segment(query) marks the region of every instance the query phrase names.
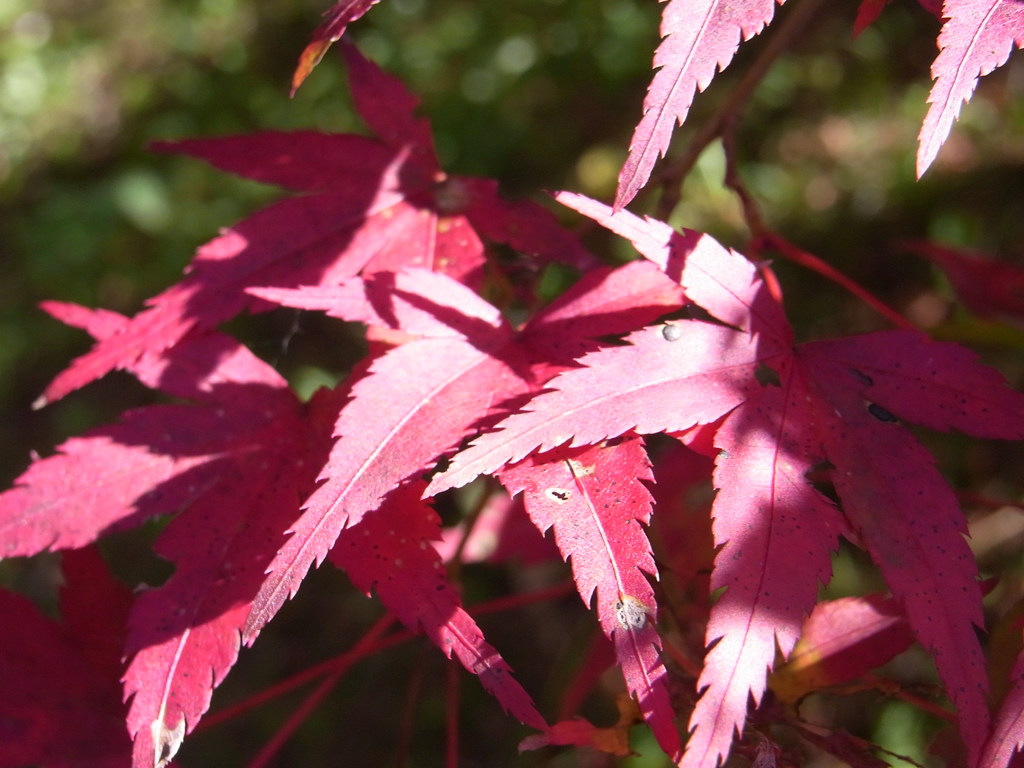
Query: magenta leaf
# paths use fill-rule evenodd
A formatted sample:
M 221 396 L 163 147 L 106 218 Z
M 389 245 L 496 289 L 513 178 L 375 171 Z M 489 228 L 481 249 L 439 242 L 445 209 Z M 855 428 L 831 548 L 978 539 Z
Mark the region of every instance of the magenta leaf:
M 718 548 L 710 589 L 726 589 L 713 607 L 707 630 L 708 652 L 697 688 L 703 692 L 690 719 L 691 735 L 681 767 L 694 768 L 725 762 L 735 736 L 742 733 L 750 696 L 759 705 L 778 647 L 784 658 L 793 650 L 805 617 L 816 602 L 818 585 L 830 577 L 830 556 L 843 526 L 839 511 L 806 481 L 805 475 L 817 458 L 813 422 L 806 408 L 808 394 L 798 371 L 791 367 L 779 373 L 780 385 L 767 385 L 752 395 L 744 407 L 729 415 L 715 436 L 719 450 L 714 479 L 719 491 L 712 508 L 714 540 Z
M 363 16 L 378 0 L 340 0 L 324 13 L 325 19 L 315 31 L 313 37 L 301 54 L 298 64 L 292 78 L 291 93 L 293 97 L 303 82 L 322 59 L 324 55 L 331 45 L 342 37 L 348 25 Z
M 116 606 L 123 606 L 125 588 L 113 581 L 105 567 L 91 560 L 79 562 L 70 570 L 95 578 L 85 581 L 78 578 L 68 583 L 62 593 L 62 606 L 68 611 L 63 625 L 44 615 L 28 598 L 0 589 L 0 612 L 3 616 L 5 630 L 0 637 L 0 676 L 5 686 L 0 700 L 0 765 L 12 768 L 33 765 L 43 768 L 127 768 L 130 764 L 131 745 L 124 727 L 124 709 L 116 674 L 111 676 L 109 647 L 118 648 L 124 632 L 123 615 Z M 77 609 L 89 603 L 101 610 L 100 616 L 114 620 L 103 626 L 93 623 L 82 636 L 76 632 L 88 618 Z
M 277 409 L 240 414 L 250 422 L 249 434 L 239 433 L 237 450 L 230 464 L 220 466 L 216 484 L 169 524 L 155 545 L 155 552 L 176 565 L 175 572 L 165 585 L 140 593 L 133 606 L 126 652 L 133 657 L 124 678 L 126 695 L 132 696 L 127 725 L 135 738 L 135 768 L 161 764 L 160 754 L 191 731 L 209 706 L 213 688 L 220 684 L 237 659 L 240 633 L 251 602 L 261 584 L 280 535 L 298 512 L 301 488 L 313 488 L 314 472 L 326 449 L 326 434 L 314 436 L 296 404 L 283 401 Z M 202 530 L 202 547 L 197 546 L 195 531 Z M 321 455 L 312 449 L 321 445 Z
M 960 727 L 972 765 L 976 762 L 988 729 L 987 684 L 983 655 L 975 628 L 983 626 L 980 590 L 974 558 L 964 539 L 966 525 L 953 492 L 935 468 L 931 457 L 896 421 L 897 408 L 887 399 L 872 403 L 870 386 L 857 386 L 865 374 L 858 369 L 814 358 L 813 352 L 827 350 L 828 341 L 810 345 L 809 366 L 820 390 L 819 413 L 827 456 L 836 468 L 831 474 L 846 516 L 897 598 L 902 601 L 913 631 L 933 658 L 957 711 Z M 1019 416 L 1005 426 L 1020 429 Z M 898 356 L 885 360 L 898 366 L 903 363 Z M 977 392 L 979 400 L 993 393 Z
M 862 597 L 849 597 L 821 602 L 814 608 L 803 627 L 800 639 L 787 661 L 771 678 L 771 688 L 785 701 L 796 702 L 807 693 L 856 680 L 906 650 L 915 641 L 902 609 L 895 599 L 874 594 Z
M 484 238 L 509 245 L 534 259 L 588 266 L 594 261 L 573 236 L 561 229 L 550 212 L 533 203 L 503 201 L 494 182 L 446 175 L 437 165 L 427 124 L 413 114 L 418 102 L 394 79 L 347 47 L 354 99 L 380 138 L 295 132 L 159 143 L 156 149 L 202 158 L 219 169 L 309 194 L 285 199 L 249 217 L 199 249 L 183 280 L 154 298 L 116 335 L 99 341 L 91 351 L 78 358 L 49 385 L 37 404 L 49 403 L 115 369 L 129 368 L 144 352 L 160 352 L 174 346 L 193 329 L 209 329 L 245 311 L 259 311 L 271 306 L 246 292 L 248 288 L 332 285 L 352 276 L 417 266 L 443 272 L 474 287 L 480 285 L 485 257 Z
M 938 39 L 939 53 L 932 66 L 933 86 L 928 98 L 930 106 L 920 131 L 917 158 L 917 176 L 921 177 L 934 160 L 947 137 L 963 103 L 971 98 L 979 78 L 990 73 L 1006 62 L 1013 48 L 1024 46 L 1024 6 L 1017 0 L 945 0 L 943 7 L 944 23 Z
M 522 492 L 527 512 L 541 532 L 553 529 L 557 547 L 571 564 L 578 591 L 586 605 L 593 606 L 605 635 L 614 642 L 617 659 L 629 690 L 666 754 L 678 756 L 680 745 L 667 685 L 667 672 L 660 659 L 661 642 L 654 627 L 657 617 L 656 597 L 647 577 L 658 577 L 644 527 L 650 521 L 651 497 L 643 482 L 654 480 L 641 440 L 633 438 L 617 444 L 573 450 L 562 449 L 530 459 L 502 471 L 499 476 L 511 495 Z
M 779 304 L 768 294 L 754 267 L 700 236 L 666 237 L 665 225 L 599 209 L 598 218 L 628 232 L 653 261 L 680 271 L 686 294 L 729 326 L 680 319 L 628 335 L 625 346 L 604 348 L 583 357 L 578 368 L 559 374 L 524 408 L 478 438 L 429 484 L 428 494 L 464 484 L 479 474 L 492 474 L 538 450 L 595 444 L 630 431 L 675 433 L 703 424 L 713 432 L 717 456 L 714 535 L 719 548 L 711 585 L 726 589 L 713 611 L 707 634 L 711 649 L 698 685 L 705 693 L 694 712 L 684 766 L 713 765 L 726 756 L 745 719 L 748 695 L 759 701 L 777 645 L 786 655 L 795 645 L 804 617 L 815 603 L 817 584 L 828 577 L 829 556 L 838 535 L 852 528 L 902 602 L 915 635 L 932 654 L 957 710 L 962 735 L 972 761 L 977 759 L 987 732 L 986 679 L 975 627 L 981 626 L 981 603 L 974 562 L 962 535 L 967 529 L 952 492 L 926 454 L 898 422 L 901 417 L 937 429 L 958 429 L 985 437 L 1024 438 L 1024 396 L 1006 387 L 1001 377 L 959 346 L 933 342 L 917 332 L 899 331 L 795 346 Z M 813 490 L 805 475 L 829 463 L 842 515 Z
M 290 528 L 290 536 L 271 564 L 265 581 L 253 603 L 243 635 L 250 644 L 263 626 L 297 590 L 311 565 L 321 563 L 342 530 L 356 524 L 365 514 L 377 508 L 382 498 L 394 487 L 413 474 L 427 469 L 438 453 L 454 448 L 478 418 L 524 387 L 520 378 L 508 365 L 463 338 L 424 338 L 393 349 L 371 365 L 367 373 L 351 388 L 351 399 L 339 415 L 334 432 L 338 440 L 320 474 L 321 485 L 303 505 L 303 513 Z
M 995 320 L 1005 319 L 1010 322 L 1019 322 L 1024 316 L 1024 270 L 1013 264 L 986 256 L 929 242 L 915 242 L 907 244 L 907 249 L 933 261 L 943 270 L 964 306 L 978 316 Z
M 663 11 L 661 27 L 662 41 L 655 54 L 653 65 L 657 71 L 648 89 L 643 106 L 643 117 L 634 132 L 629 149 L 629 155 L 620 173 L 614 207 L 620 209 L 629 203 L 647 182 L 659 157 L 666 153 L 675 125 L 684 123 L 696 91 L 706 89 L 716 73 L 729 65 L 741 42 L 759 33 L 772 19 L 776 2 L 781 5 L 784 0 L 669 0 Z
M 1014 755 L 1019 753 L 1024 744 L 1024 654 L 1020 654 L 1010 675 L 1010 690 L 999 709 L 993 725 L 993 731 L 987 742 L 981 759 L 978 765 L 982 768 L 1005 768 L 1010 765 Z

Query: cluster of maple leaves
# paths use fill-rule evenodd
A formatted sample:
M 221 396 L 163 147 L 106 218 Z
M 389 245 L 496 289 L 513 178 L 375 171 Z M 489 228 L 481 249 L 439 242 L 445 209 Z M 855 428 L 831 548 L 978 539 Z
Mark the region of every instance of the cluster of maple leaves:
M 253 215 L 199 249 L 185 276 L 133 317 L 56 302 L 43 305 L 51 315 L 92 335 L 96 344 L 52 381 L 38 404 L 50 403 L 118 368 L 170 399 L 63 443 L 52 457 L 38 458 L 0 499 L 0 557 L 63 550 L 62 624 L 53 623 L 22 597 L 0 590 L 6 620 L 0 633 L 0 765 L 165 766 L 210 706 L 212 692 L 314 566 L 328 559 L 402 621 L 471 671 L 511 715 L 539 732 L 523 745 L 602 745 L 600 730 L 579 719 L 549 724 L 465 608 L 444 566 L 432 497 L 484 475 L 495 476 L 538 530 L 551 533 L 584 603 L 593 608 L 637 709 L 666 753 L 685 768 L 713 768 L 727 758 L 781 651 L 796 689 L 800 659 L 837 657 L 829 682 L 876 667 L 916 640 L 930 653 L 953 708 L 969 766 L 1002 768 L 1024 742 L 1024 658 L 994 719 L 978 631 L 984 625 L 981 596 L 962 512 L 950 487 L 903 422 L 1006 440 L 1024 439 L 1024 399 L 967 349 L 906 329 L 796 345 L 771 268 L 722 247 L 709 236 L 633 215 L 622 208 L 642 189 L 695 95 L 772 16 L 775 0 L 669 0 L 654 75 L 612 207 L 567 192 L 556 199 L 630 241 L 643 259 L 617 267 L 603 266 L 544 207 L 501 198 L 495 181 L 449 176 L 440 168 L 415 98 L 351 46 L 344 46 L 355 103 L 375 137 L 297 132 L 163 143 L 155 149 L 201 158 L 217 168 L 298 192 Z M 681 708 L 659 631 L 658 572 L 646 528 L 661 510 L 644 435 L 665 434 L 714 461 L 712 605 L 695 707 Z M 301 403 L 279 373 L 217 327 L 237 315 L 279 306 L 315 311 L 366 325 L 370 352 L 340 384 Z M 1024 5 L 1015 0 L 920 1 L 945 19 L 918 159 L 924 172 L 977 81 L 1024 42 Z M 492 242 L 512 248 L 524 270 L 556 261 L 580 270 L 580 280 L 516 326 L 480 294 Z M 166 584 L 132 595 L 114 580 L 89 543 L 168 514 L 154 551 L 175 566 Z M 893 595 L 815 603 L 841 536 L 868 551 Z M 327 49 L 376 0 L 348 0 L 334 6 L 299 63 L 296 89 Z M 931 248 L 956 280 L 971 262 Z M 868 25 L 886 1 L 864 0 L 857 24 Z M 39 676 L 63 682 L 59 693 L 39 689 Z M 89 703 L 57 718 L 62 701 Z

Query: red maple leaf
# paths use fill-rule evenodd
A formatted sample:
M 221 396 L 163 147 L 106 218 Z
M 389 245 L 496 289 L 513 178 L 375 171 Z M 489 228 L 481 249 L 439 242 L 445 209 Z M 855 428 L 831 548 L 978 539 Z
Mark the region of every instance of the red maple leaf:
M 324 20 L 314 33 L 310 41 L 300 56 L 299 62 L 293 75 L 291 86 L 291 96 L 294 96 L 299 87 L 321 60 L 331 45 L 342 37 L 349 24 L 363 16 L 378 0 L 340 0 L 324 13 Z
M 643 115 L 632 136 L 627 158 L 620 172 L 614 205 L 617 210 L 627 205 L 646 184 L 658 159 L 666 153 L 675 127 L 684 123 L 697 90 L 705 91 L 717 73 L 728 66 L 742 42 L 754 36 L 772 21 L 775 6 L 786 0 L 669 0 L 662 13 L 661 32 L 663 39 L 654 56 L 655 73 L 644 100 Z M 1024 47 L 1024 8 L 1018 0 L 946 0 L 940 12 L 945 21 L 938 38 L 939 54 L 932 66 L 933 87 L 928 98 L 930 107 L 920 130 L 916 172 L 920 178 L 935 158 L 964 102 L 969 100 L 979 79 L 1005 63 L 1014 47 Z M 862 0 L 854 26 L 855 34 L 867 26 L 883 9 L 888 0 Z M 918 0 L 922 6 L 938 16 L 939 0 Z
M 55 456 L 35 462 L 10 491 L 0 495 L 0 524 L 7 553 L 29 555 L 46 549 L 77 547 L 112 531 L 129 528 L 155 515 L 178 512 L 155 543 L 155 551 L 177 567 L 165 585 L 142 592 L 132 604 L 125 650 L 130 660 L 124 679 L 126 697 L 132 697 L 126 721 L 134 740 L 134 766 L 164 765 L 209 706 L 211 694 L 237 660 L 241 627 L 283 530 L 291 523 L 326 454 L 332 415 L 338 411 L 337 395 L 326 391 L 303 407 L 274 370 L 232 339 L 216 333 L 189 336 L 166 355 L 144 354 L 131 368 L 143 383 L 196 404 L 154 406 L 127 413 L 118 424 L 98 429 L 63 444 Z M 70 305 L 49 304 L 48 309 L 67 322 L 87 328 L 102 341 L 121 332 L 131 321 L 111 312 L 94 312 Z M 196 531 L 202 531 L 203 546 L 197 546 Z
M 99 554 L 90 548 L 65 552 L 62 563 L 65 582 L 60 594 L 60 623 L 46 616 L 25 597 L 0 589 L 0 611 L 4 618 L 4 632 L 0 634 L 0 677 L 4 682 L 4 694 L 0 699 L 0 766 L 34 765 L 43 768 L 125 768 L 130 764 L 131 744 L 124 726 L 125 709 L 117 682 L 130 594 L 126 587 L 114 580 Z
M 249 616 L 245 635 L 250 642 L 288 597 L 296 592 L 312 563 L 320 564 L 343 529 L 354 526 L 395 487 L 431 467 L 438 455 L 450 451 L 488 419 L 506 413 L 511 403 L 535 390 L 556 371 L 572 364 L 573 357 L 597 345 L 588 339 L 625 330 L 642 317 L 652 319 L 678 306 L 679 288 L 650 265 L 636 263 L 614 270 L 597 270 L 515 333 L 499 311 L 465 286 L 441 274 L 420 270 L 351 279 L 336 287 L 253 290 L 260 297 L 294 307 L 325 310 L 334 316 L 406 333 L 406 342 L 383 353 L 352 376 L 351 400 L 340 412 L 335 427 L 336 444 L 320 476 L 322 484 L 303 506 L 305 512 L 291 527 L 291 536 L 275 558 Z
M 914 640 L 899 604 L 893 600 L 879 595 L 869 595 L 862 597 L 848 597 L 819 603 L 806 620 L 799 641 L 785 664 L 775 671 L 770 681 L 771 689 L 786 702 L 796 702 L 810 692 L 854 680 L 887 662 L 910 646 Z
M 1019 323 L 1024 317 L 1024 270 L 1013 264 L 995 260 L 980 253 L 974 253 L 929 242 L 915 242 L 906 244 L 907 249 L 933 261 L 944 271 L 964 306 L 980 317 Z
M 619 443 L 572 450 L 557 450 L 537 459 L 529 458 L 500 472 L 501 481 L 512 495 L 523 492 L 526 510 L 540 531 L 553 530 L 557 546 L 566 559 L 571 559 L 574 579 L 580 596 L 588 607 L 593 604 L 604 634 L 614 643 L 616 658 L 630 692 L 666 754 L 678 756 L 680 745 L 667 685 L 667 672 L 660 658 L 661 642 L 654 625 L 658 616 L 654 592 L 646 577 L 658 574 L 643 526 L 650 522 L 651 496 L 642 481 L 654 480 L 642 442 L 635 438 Z
M 1018 0 L 945 0 L 943 7 L 944 23 L 938 38 L 939 53 L 931 68 L 934 83 L 928 98 L 930 106 L 920 131 L 917 158 L 917 176 L 922 176 L 935 158 L 946 139 L 963 103 L 971 98 L 979 78 L 990 73 L 1006 62 L 1013 48 L 1024 46 L 1024 5 Z
M 130 367 L 142 353 L 169 349 L 194 328 L 209 329 L 247 310 L 254 311 L 270 306 L 245 292 L 249 287 L 333 284 L 347 277 L 415 265 L 444 272 L 475 286 L 480 282 L 485 256 L 484 240 L 503 243 L 531 257 L 590 267 L 594 262 L 573 236 L 559 226 L 548 210 L 528 201 L 504 201 L 492 180 L 446 175 L 437 164 L 428 123 L 415 114 L 419 102 L 394 78 L 378 68 L 350 46 L 344 46 L 357 110 L 379 137 L 308 132 L 272 133 L 156 144 L 156 150 L 198 156 L 222 170 L 303 193 L 274 204 L 233 227 L 199 249 L 183 280 L 147 302 L 148 306 L 115 335 L 98 342 L 91 351 L 78 358 L 48 386 L 37 405 L 51 402 L 115 369 Z
M 615 208 L 626 206 L 646 183 L 658 158 L 666 153 L 675 125 L 684 123 L 696 90 L 705 90 L 716 74 L 730 64 L 741 42 L 760 32 L 772 19 L 776 3 L 782 5 L 783 0 L 670 0 L 663 10 L 661 26 L 662 41 L 655 54 L 653 66 L 658 70 L 649 86 L 643 107 L 643 116 L 632 137 L 626 162 L 620 172 L 615 200 Z
M 680 320 L 628 334 L 626 346 L 608 347 L 583 356 L 579 367 L 558 375 L 522 410 L 479 438 L 430 483 L 428 494 L 461 485 L 478 475 L 497 472 L 537 450 L 590 445 L 627 433 L 679 432 L 701 424 L 714 424 L 717 496 L 712 510 L 717 554 L 711 588 L 728 587 L 713 608 L 707 634 L 710 649 L 697 687 L 704 692 L 691 718 L 691 734 L 681 766 L 713 766 L 727 755 L 734 736 L 745 720 L 748 695 L 759 701 L 778 646 L 785 656 L 794 648 L 805 615 L 815 603 L 818 583 L 828 578 L 830 553 L 841 533 L 854 538 L 870 553 L 906 612 L 912 631 L 933 656 L 954 704 L 972 762 L 977 761 L 988 726 L 984 664 L 975 628 L 983 624 L 974 560 L 963 538 L 967 528 L 953 494 L 927 453 L 899 423 L 904 420 L 941 430 L 956 429 L 984 437 L 1014 439 L 1024 436 L 1024 396 L 1007 388 L 1000 376 L 959 345 L 937 343 L 914 331 L 898 331 L 796 345 L 781 309 L 749 262 L 699 233 L 676 234 L 666 225 L 612 210 L 577 195 L 560 198 L 633 241 L 639 251 L 680 277 L 687 297 L 708 311 L 716 321 Z M 840 504 L 838 509 L 806 480 L 807 473 L 827 465 Z
M 1024 746 L 1024 654 L 1020 654 L 1010 674 L 1010 689 L 998 711 L 994 720 L 992 733 L 986 745 L 980 765 L 984 768 L 1004 768 L 1011 764 L 1011 760 Z

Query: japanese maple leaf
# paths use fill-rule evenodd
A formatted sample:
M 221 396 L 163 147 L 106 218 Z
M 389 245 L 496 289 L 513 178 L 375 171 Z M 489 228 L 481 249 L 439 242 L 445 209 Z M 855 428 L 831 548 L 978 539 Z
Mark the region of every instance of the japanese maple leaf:
M 353 526 L 396 486 L 431 467 L 438 455 L 453 449 L 485 419 L 506 413 L 507 402 L 531 392 L 553 373 L 553 364 L 570 365 L 574 356 L 597 344 L 586 339 L 624 330 L 640 316 L 652 319 L 679 306 L 679 288 L 655 269 L 598 269 L 516 334 L 494 306 L 448 276 L 421 270 L 351 279 L 336 287 L 255 290 L 260 297 L 294 307 L 325 310 L 333 316 L 402 331 L 409 340 L 366 362 L 352 377 L 351 399 L 339 413 L 333 432 L 338 439 L 318 479 L 323 482 L 304 504 L 302 516 L 290 527 L 291 535 L 275 558 L 246 623 L 245 637 L 250 642 L 290 595 L 295 594 L 312 563 L 320 564 L 343 529 Z
M 311 40 L 301 54 L 298 64 L 292 78 L 291 93 L 293 97 L 303 82 L 322 59 L 324 55 L 331 45 L 342 37 L 349 24 L 363 16 L 378 0 L 340 0 L 324 13 L 325 19 L 315 31 Z
M 331 422 L 340 405 L 337 394 L 325 392 L 303 407 L 271 367 L 226 335 L 209 333 L 189 336 L 165 356 L 147 352 L 131 367 L 143 383 L 196 404 L 155 406 L 127 413 L 119 424 L 94 430 L 61 446 L 57 455 L 35 462 L 10 491 L 0 495 L 0 547 L 8 554 L 33 554 L 44 549 L 77 547 L 111 531 L 131 527 L 156 514 L 178 512 L 155 543 L 155 552 L 175 564 L 175 572 L 165 584 L 141 593 L 132 606 L 125 650 L 130 660 L 124 679 L 126 697 L 132 697 L 126 722 L 134 740 L 134 767 L 164 765 L 209 706 L 211 694 L 237 660 L 240 630 L 281 535 L 298 513 L 300 501 L 313 489 L 316 470 L 326 460 Z M 47 308 L 67 322 L 86 327 L 101 340 L 121 331 L 131 320 L 111 313 L 53 304 Z
M 961 301 L 970 311 L 983 318 L 1010 320 L 1020 322 L 1024 317 L 1024 270 L 1012 264 L 995 260 L 978 253 L 973 253 L 928 242 L 908 243 L 906 248 L 935 262 L 945 273 Z
M 805 622 L 799 642 L 786 663 L 771 676 L 770 687 L 785 702 L 796 702 L 810 692 L 851 681 L 886 663 L 913 644 L 914 638 L 906 622 L 902 608 L 893 600 L 879 595 L 868 595 L 842 598 L 819 603 Z
M 999 709 L 994 721 L 992 733 L 986 745 L 980 765 L 984 768 L 1004 768 L 1010 765 L 1012 759 L 1024 746 L 1024 654 L 1020 654 L 1010 674 L 1010 690 Z
M 118 684 L 121 650 L 130 595 L 126 587 L 114 580 L 97 552 L 85 549 L 63 553 L 64 582 L 60 596 L 61 622 L 47 618 L 28 598 L 0 589 L 0 611 L 4 617 L 4 631 L 0 636 L 0 677 L 4 682 L 4 694 L 0 699 L 0 765 L 51 768 L 123 768 L 130 764 L 131 744 L 123 725 L 125 709 Z
M 659 157 L 666 153 L 675 125 L 684 123 L 696 91 L 706 89 L 717 72 L 729 65 L 741 42 L 759 33 L 772 19 L 776 3 L 781 5 L 785 0 L 669 0 L 663 11 L 661 26 L 662 41 L 655 53 L 653 65 L 657 71 L 648 89 L 643 106 L 643 116 L 632 137 L 626 162 L 620 172 L 615 200 L 615 209 L 627 205 L 648 180 Z
M 585 266 L 593 260 L 546 209 L 526 201 L 502 200 L 492 180 L 448 176 L 439 168 L 427 122 L 415 114 L 419 102 L 398 82 L 347 45 L 345 49 L 356 107 L 378 137 L 307 132 L 277 133 L 156 144 L 158 151 L 179 152 L 202 158 L 220 169 L 303 193 L 260 211 L 200 248 L 182 281 L 157 296 L 119 334 L 103 339 L 49 384 L 37 405 L 53 401 L 116 368 L 127 368 L 144 352 L 168 349 L 194 328 L 208 329 L 247 310 L 267 309 L 268 305 L 245 292 L 248 287 L 333 284 L 349 276 L 416 265 L 442 271 L 470 284 L 479 283 L 485 258 L 483 239 L 506 244 L 533 257 Z
M 694 711 L 683 766 L 714 766 L 728 754 L 734 735 L 744 724 L 748 696 L 759 702 L 777 645 L 785 657 L 794 648 L 804 616 L 815 603 L 818 582 L 828 578 L 830 553 L 840 534 L 851 530 L 872 556 L 904 609 L 916 637 L 931 652 L 954 705 L 972 763 L 978 759 L 988 723 L 984 666 L 975 628 L 983 624 L 975 565 L 962 535 L 967 531 L 953 494 L 922 447 L 898 424 L 901 418 L 936 429 L 956 429 L 985 437 L 1017 439 L 1024 435 L 1024 399 L 962 347 L 934 342 L 917 332 L 899 331 L 796 345 L 782 311 L 750 263 L 698 233 L 675 234 L 667 225 L 619 213 L 575 195 L 560 198 L 632 240 L 640 252 L 680 276 L 686 295 L 719 321 L 680 320 L 630 333 L 624 346 L 604 348 L 581 357 L 580 367 L 557 375 L 526 407 L 480 437 L 430 483 L 428 494 L 463 484 L 478 475 L 496 472 L 538 449 L 590 445 L 626 433 L 678 432 L 703 424 L 715 424 L 717 496 L 712 510 L 717 554 L 711 587 L 726 589 L 712 610 L 707 637 L 710 649 L 697 687 L 704 692 Z M 838 510 L 806 481 L 805 475 L 828 462 L 840 505 Z
M 1013 48 L 1024 46 L 1024 4 L 1019 0 L 945 0 L 943 8 L 944 23 L 938 38 L 939 53 L 931 68 L 934 83 L 928 98 L 930 106 L 921 128 L 917 158 L 917 176 L 922 176 L 936 157 L 964 103 L 971 98 L 979 78 L 990 73 L 1006 62 Z
M 628 688 L 663 749 L 672 756 L 679 752 L 680 744 L 666 682 L 668 674 L 660 658 L 660 639 L 654 627 L 657 615 L 654 591 L 646 577 L 658 575 L 644 527 L 650 521 L 651 497 L 643 482 L 654 480 L 642 442 L 635 438 L 619 443 L 572 450 L 560 450 L 527 459 L 502 471 L 499 477 L 511 495 L 523 493 L 526 510 L 540 531 L 553 530 L 557 546 L 567 560 L 571 560 L 574 580 L 585 605 L 594 607 L 604 633 L 614 644 L 616 656 Z

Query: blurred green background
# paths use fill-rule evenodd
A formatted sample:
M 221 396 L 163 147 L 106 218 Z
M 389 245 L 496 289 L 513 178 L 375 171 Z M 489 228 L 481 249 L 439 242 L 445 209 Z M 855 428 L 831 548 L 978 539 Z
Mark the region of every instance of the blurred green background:
M 287 97 L 292 69 L 328 0 L 120 0 L 6 0 L 0 3 L 0 479 L 6 487 L 36 453 L 46 455 L 62 440 L 151 398 L 127 377 L 113 375 L 39 412 L 29 407 L 48 381 L 88 344 L 83 333 L 64 328 L 36 308 L 48 297 L 131 313 L 178 278 L 196 246 L 276 197 L 276 191 L 211 170 L 196 160 L 147 153 L 149 141 L 281 129 L 362 130 L 351 110 L 340 59 L 332 50 L 292 100 Z M 857 40 L 850 33 L 857 3 L 826 3 L 792 51 L 776 63 L 744 113 L 738 144 L 742 172 L 772 228 L 834 264 L 939 336 L 967 340 L 1020 385 L 1022 340 L 1016 328 L 981 323 L 957 310 L 942 274 L 897 246 L 905 238 L 931 238 L 988 252 L 1010 262 L 1024 263 L 1024 63 L 1019 56 L 983 81 L 935 165 L 919 183 L 912 172 L 916 137 L 925 110 L 938 21 L 909 0 L 899 0 Z M 403 78 L 420 95 L 447 171 L 496 177 L 513 197 L 567 187 L 608 201 L 648 84 L 661 6 L 652 0 L 508 0 L 500 2 L 385 0 L 348 32 L 368 55 Z M 818 276 L 778 262 L 789 309 L 802 339 L 885 327 L 881 319 Z M 672 223 L 711 232 L 731 246 L 742 247 L 747 236 L 735 197 L 723 187 L 724 155 L 713 143 L 687 180 Z M 932 439 L 941 464 L 961 486 L 1019 491 L 1019 451 Z M 677 132 L 673 155 L 714 111 L 765 41 L 758 37 L 697 101 L 685 127 Z M 272 682 L 280 655 L 310 660 L 281 639 L 252 651 L 252 681 Z M 514 753 L 515 733 L 499 743 L 479 745 L 470 765 L 502 765 Z M 229 765 L 225 752 L 253 737 L 241 734 L 199 742 L 209 756 L 194 765 Z M 268 336 L 257 351 L 272 358 L 284 353 L 289 326 L 258 325 Z M 306 603 L 337 588 L 339 575 L 317 575 Z M 588 242 L 618 258 L 628 253 L 624 246 L 590 230 Z M 387 662 L 360 672 L 352 690 L 366 690 Z M 543 669 L 516 658 L 541 691 Z M 657 195 L 638 200 L 634 210 L 652 210 Z M 400 706 L 400 698 L 382 698 L 381 707 Z M 364 600 L 344 610 L 371 610 Z M 319 750 L 328 737 L 308 736 Z M 557 611 L 572 614 L 572 599 Z

